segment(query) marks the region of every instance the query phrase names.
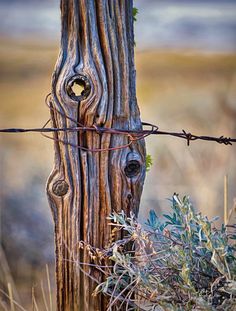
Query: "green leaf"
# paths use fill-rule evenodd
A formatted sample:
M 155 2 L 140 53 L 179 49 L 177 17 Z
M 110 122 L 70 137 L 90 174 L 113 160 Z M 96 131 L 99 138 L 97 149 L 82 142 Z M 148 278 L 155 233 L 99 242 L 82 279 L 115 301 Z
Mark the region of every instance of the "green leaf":
M 133 17 L 134 21 L 138 21 L 137 20 L 138 9 L 135 7 L 133 7 Z
M 150 171 L 151 166 L 153 165 L 153 161 L 151 156 L 152 155 L 148 154 L 146 156 L 146 172 Z
M 170 222 L 170 224 L 175 224 L 175 222 L 174 218 L 173 218 L 170 216 L 166 214 L 163 214 L 163 217 L 167 218 Z
M 159 223 L 158 220 L 156 213 L 154 210 L 150 210 L 149 215 L 149 219 L 147 220 L 147 224 L 154 229 L 156 229 Z

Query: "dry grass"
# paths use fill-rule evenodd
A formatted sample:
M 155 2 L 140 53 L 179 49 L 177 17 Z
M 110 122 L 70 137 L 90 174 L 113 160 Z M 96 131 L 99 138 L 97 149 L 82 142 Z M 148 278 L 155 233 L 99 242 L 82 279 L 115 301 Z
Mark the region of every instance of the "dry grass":
M 30 310 L 35 311 L 54 311 L 55 301 L 54 303 L 55 296 L 51 286 L 52 281 L 50 276 L 49 271 L 48 265 L 46 265 L 46 280 L 47 286 L 45 286 L 45 283 L 42 279 L 40 283 L 41 289 L 37 288 L 34 284 L 31 289 L 31 305 L 29 305 L 29 301 L 24 301 L 24 303 L 20 303 L 19 298 L 16 298 L 14 295 L 11 283 L 7 283 L 7 292 L 0 288 L 0 305 L 4 310 L 17 311 L 15 310 L 28 311 Z

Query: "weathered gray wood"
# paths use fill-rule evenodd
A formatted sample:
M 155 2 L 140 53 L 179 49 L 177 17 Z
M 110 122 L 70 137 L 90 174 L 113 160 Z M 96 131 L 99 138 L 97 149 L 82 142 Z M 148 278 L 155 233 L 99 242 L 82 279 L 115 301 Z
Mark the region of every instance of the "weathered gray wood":
M 97 271 L 88 266 L 82 266 L 85 272 L 81 272 L 74 260 L 86 263 L 92 262 L 87 253 L 80 249 L 78 244 L 80 240 L 99 248 L 103 247 L 108 243 L 110 231 L 106 217 L 113 211 L 119 211 L 123 209 L 127 214 L 131 211 L 137 214 L 145 175 L 145 148 L 143 140 L 136 142 L 128 148 L 112 151 L 95 152 L 85 151 L 55 140 L 55 165 L 47 183 L 47 192 L 55 224 L 56 264 L 57 299 L 57 311 L 82 311 L 105 310 L 105 301 L 103 297 L 92 297 L 91 295 L 96 285 L 86 274 L 99 280 L 101 278 Z M 61 0 L 62 24 L 62 36 L 60 53 L 53 76 L 52 85 L 52 106 L 60 112 L 52 111 L 53 127 L 66 127 L 75 126 L 74 122 L 61 114 L 65 114 L 89 127 L 94 125 L 124 129 L 141 129 L 140 113 L 137 105 L 136 96 L 134 57 L 134 38 L 133 31 L 132 0 Z M 121 135 L 99 134 L 95 132 L 78 133 L 74 132 L 63 132 L 55 134 L 55 139 L 66 141 L 74 145 L 78 144 L 90 149 L 116 147 L 127 144 L 129 138 Z M 85 92 L 80 96 L 75 96 L 72 85 L 75 80 L 85 86 Z

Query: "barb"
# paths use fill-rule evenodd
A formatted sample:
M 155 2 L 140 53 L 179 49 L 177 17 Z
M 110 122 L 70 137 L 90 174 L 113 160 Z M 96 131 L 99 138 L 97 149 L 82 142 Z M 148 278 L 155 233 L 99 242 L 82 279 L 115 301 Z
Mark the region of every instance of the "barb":
M 0 133 L 29 133 L 27 132 L 41 133 L 45 137 L 64 144 L 81 149 L 81 150 L 93 152 L 99 152 L 117 150 L 123 149 L 128 147 L 135 142 L 146 138 L 151 135 L 164 135 L 184 139 L 187 141 L 187 146 L 189 146 L 191 141 L 199 140 L 213 142 L 226 145 L 231 145 L 236 142 L 236 138 L 232 138 L 223 136 L 218 137 L 208 136 L 199 136 L 183 130 L 180 132 L 163 131 L 159 130 L 158 126 L 145 122 L 141 122 L 144 129 L 140 130 L 109 128 L 101 127 L 95 124 L 89 127 L 84 125 L 76 120 L 67 115 L 64 111 L 61 111 L 53 107 L 51 99 L 51 94 L 48 94 L 45 100 L 45 103 L 52 113 L 56 113 L 60 114 L 64 118 L 69 120 L 75 124 L 75 126 L 58 128 L 50 127 L 46 127 L 50 120 L 50 118 L 42 128 L 8 128 L 0 129 Z M 95 132 L 100 135 L 106 134 L 113 135 L 121 135 L 126 136 L 128 140 L 126 144 L 121 146 L 112 147 L 106 148 L 92 149 L 70 143 L 70 142 L 56 138 L 54 134 L 54 138 L 45 134 L 48 133 L 58 133 L 61 132 Z M 146 126 L 150 129 L 145 129 Z

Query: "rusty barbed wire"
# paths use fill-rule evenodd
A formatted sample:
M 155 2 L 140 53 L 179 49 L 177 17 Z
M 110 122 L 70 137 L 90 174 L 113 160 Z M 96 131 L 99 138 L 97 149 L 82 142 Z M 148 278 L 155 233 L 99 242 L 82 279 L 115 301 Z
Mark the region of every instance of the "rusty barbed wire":
M 187 145 L 189 146 L 191 141 L 200 140 L 216 142 L 220 144 L 231 145 L 236 142 L 236 138 L 232 138 L 223 136 L 218 137 L 208 136 L 199 136 L 182 130 L 182 132 L 176 132 L 164 131 L 158 130 L 156 125 L 150 124 L 151 123 L 141 122 L 145 126 L 149 126 L 156 129 L 146 130 L 125 130 L 121 129 L 109 128 L 100 127 L 94 124 L 92 127 L 80 126 L 82 127 L 56 128 L 48 128 L 44 127 L 40 128 L 10 128 L 0 129 L 0 133 L 25 133 L 30 132 L 47 133 L 70 132 L 88 132 L 86 131 L 96 132 L 101 135 L 102 134 L 124 135 L 129 137 L 131 143 L 138 140 L 143 139 L 151 135 L 162 135 L 171 136 L 184 139 L 187 141 Z M 70 144 L 71 143 L 60 140 L 57 141 L 71 145 Z M 56 138 L 49 137 L 54 140 L 57 140 Z M 123 147 L 127 147 L 131 144 L 128 144 Z M 74 147 L 76 145 L 72 145 Z
M 51 93 L 46 96 L 45 102 L 47 106 L 51 112 L 60 114 L 63 117 L 73 122 L 77 126 L 59 128 L 53 127 L 46 127 L 48 123 L 53 119 L 51 118 L 45 123 L 43 127 L 39 128 L 8 128 L 0 129 L 0 133 L 19 133 L 36 132 L 40 133 L 45 137 L 64 144 L 86 151 L 95 152 L 110 151 L 117 150 L 129 147 L 135 142 L 146 138 L 151 135 L 163 135 L 170 136 L 183 139 L 187 141 L 187 146 L 189 146 L 191 141 L 201 140 L 210 142 L 214 142 L 225 145 L 231 145 L 236 142 L 236 138 L 232 138 L 223 136 L 218 137 L 208 136 L 201 136 L 184 131 L 180 132 L 163 131 L 159 130 L 158 126 L 147 122 L 142 122 L 142 127 L 148 127 L 151 129 L 134 130 L 130 129 L 126 129 L 108 128 L 99 126 L 95 124 L 91 126 L 85 126 L 81 123 L 67 115 L 66 113 L 55 108 L 52 104 L 50 97 Z M 125 144 L 120 146 L 104 148 L 99 148 L 93 149 L 82 146 L 75 144 L 69 142 L 55 137 L 48 136 L 47 133 L 53 133 L 55 134 L 61 132 L 95 132 L 100 135 L 106 134 L 113 135 L 123 135 L 128 138 L 128 142 Z

